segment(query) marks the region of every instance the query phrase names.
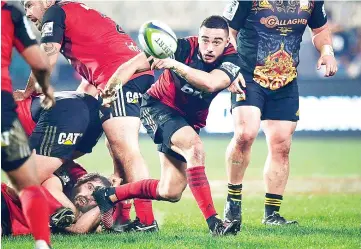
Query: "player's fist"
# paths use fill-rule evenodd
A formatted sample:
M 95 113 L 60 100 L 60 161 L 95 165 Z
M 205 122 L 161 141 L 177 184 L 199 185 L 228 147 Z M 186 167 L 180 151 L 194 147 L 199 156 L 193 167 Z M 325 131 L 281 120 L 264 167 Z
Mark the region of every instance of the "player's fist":
M 325 65 L 326 69 L 324 77 L 329 77 L 335 75 L 338 69 L 336 60 L 334 56 L 330 55 L 324 55 L 320 57 L 317 63 L 317 70 L 320 70 L 321 66 L 324 65 Z
M 152 63 L 151 66 L 151 70 L 158 69 L 173 69 L 175 66 L 176 62 L 175 60 L 170 58 L 162 59 L 158 59 L 154 58 Z
M 15 101 L 20 101 L 25 99 L 26 98 L 25 91 L 23 90 L 17 90 L 13 92 L 13 97 Z
M 246 88 L 246 83 L 242 74 L 240 72 L 237 77 L 231 84 L 228 88 L 228 92 L 229 91 L 233 93 L 244 94 L 244 90 L 240 87 Z
M 54 91 L 52 87 L 50 86 L 49 86 L 45 88 L 43 87 L 42 91 L 44 95 L 42 96 L 41 97 L 41 106 L 46 110 L 54 106 L 55 104 Z

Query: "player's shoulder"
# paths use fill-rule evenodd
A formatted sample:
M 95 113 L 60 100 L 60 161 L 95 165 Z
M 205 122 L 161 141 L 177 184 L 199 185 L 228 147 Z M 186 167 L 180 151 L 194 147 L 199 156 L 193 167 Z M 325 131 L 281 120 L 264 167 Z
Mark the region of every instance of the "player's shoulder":
M 66 14 L 63 8 L 64 5 L 59 3 L 56 3 L 53 5 L 45 11 L 43 20 L 44 19 L 54 19 L 54 18 L 58 19 L 59 17 L 63 17 L 62 18 L 66 16 Z
M 20 6 L 22 5 L 17 1 L 1 1 L 2 6 L 2 10 L 7 11 L 8 11 L 12 14 L 11 15 L 13 22 L 16 22 L 23 18 L 25 15 L 24 9 Z
M 237 52 L 233 45 L 230 43 L 229 44 L 225 49 L 224 48 L 223 55 L 226 56 L 233 55 L 237 55 Z
M 178 41 L 178 46 L 191 46 L 189 47 L 194 48 L 198 46 L 198 36 L 187 36 L 189 37 L 179 38 Z

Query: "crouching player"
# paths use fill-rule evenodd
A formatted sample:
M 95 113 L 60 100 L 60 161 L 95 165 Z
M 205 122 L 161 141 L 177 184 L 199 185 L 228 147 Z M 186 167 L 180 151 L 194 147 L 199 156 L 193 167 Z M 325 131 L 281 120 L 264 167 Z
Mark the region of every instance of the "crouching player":
M 188 184 L 207 222 L 209 229 L 213 235 L 222 235 L 235 233 L 234 229 L 237 225 L 237 221 L 225 224 L 218 218 L 215 210 L 207 177 L 205 173 L 205 155 L 203 145 L 199 135 L 200 128 L 205 126 L 209 107 L 212 100 L 222 90 L 239 81 L 239 58 L 236 51 L 229 41 L 230 41 L 227 21 L 219 16 L 210 16 L 201 23 L 198 37 L 191 37 L 178 40 L 178 47 L 173 59 L 154 59 L 152 66 L 148 63 L 146 55 L 141 53 L 120 67 L 118 69 L 108 83 L 121 82 L 125 84 L 133 73 L 148 69 L 166 69 L 163 73 L 143 97 L 141 109 L 141 119 L 148 133 L 158 146 L 162 171 L 160 180 L 145 180 L 127 184 L 114 188 L 98 188 L 93 194 L 103 214 L 106 215 L 115 203 L 122 200 L 134 198 L 145 198 L 175 202 L 179 201 L 184 190 Z M 112 85 L 108 85 L 102 97 L 109 99 L 112 92 Z
M 43 109 L 40 104 L 40 97 L 30 97 L 23 100 L 17 101 L 19 119 L 29 137 L 31 148 L 36 149 L 36 155 L 37 169 L 39 176 L 40 182 L 43 182 L 52 176 L 53 173 L 66 161 L 75 159 L 87 153 L 90 153 L 103 132 L 99 115 L 101 105 L 99 101 L 90 95 L 73 92 L 58 92 L 54 94 L 56 100 L 59 101 L 55 106 L 47 110 Z

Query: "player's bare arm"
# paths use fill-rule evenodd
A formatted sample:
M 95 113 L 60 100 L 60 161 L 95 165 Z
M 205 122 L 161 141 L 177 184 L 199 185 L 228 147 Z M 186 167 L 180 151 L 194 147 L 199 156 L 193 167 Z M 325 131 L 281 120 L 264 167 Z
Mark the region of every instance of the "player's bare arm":
M 125 85 L 134 74 L 149 70 L 151 67 L 149 61 L 153 59 L 153 57 L 147 58 L 146 53 L 142 52 L 120 66 L 118 68 L 111 77 L 108 81 L 104 90 L 101 95 L 104 100 L 105 104 L 112 102 L 112 97 L 116 94 L 117 88 L 121 85 Z
M 40 47 L 46 54 L 48 56 L 47 61 L 49 62 L 50 66 L 49 71 L 50 69 L 50 73 L 55 65 L 59 54 L 61 45 L 58 43 L 42 43 Z M 33 76 L 34 76 L 34 70 L 33 70 L 28 80 L 28 82 L 25 91 L 25 96 L 29 96 L 31 94 L 36 90 L 35 86 L 36 80 Z M 41 85 L 39 81 L 38 83 Z
M 182 63 L 170 58 L 165 59 L 155 59 L 152 65 L 151 69 L 171 69 L 176 73 L 183 78 L 187 80 L 188 83 L 201 90 L 207 92 L 215 92 L 223 89 L 229 86 L 231 82 L 229 76 L 221 70 L 216 69 L 210 72 L 211 73 L 206 72 L 196 69 L 190 67 Z
M 81 215 L 77 221 L 69 227 L 65 228 L 66 231 L 76 234 L 83 234 L 91 232 L 95 230 L 96 229 L 100 222 L 100 211 L 99 207 L 94 207 L 94 208 L 85 213 Z
M 312 29 L 312 35 L 313 35 L 312 39 L 313 43 L 316 48 L 320 53 L 320 57 L 317 63 L 317 69 L 319 70 L 321 67 L 321 65 L 325 65 L 326 67 L 325 77 L 334 76 L 338 69 L 337 66 L 336 58 L 335 60 L 332 44 L 331 32 L 327 23 L 320 28 Z

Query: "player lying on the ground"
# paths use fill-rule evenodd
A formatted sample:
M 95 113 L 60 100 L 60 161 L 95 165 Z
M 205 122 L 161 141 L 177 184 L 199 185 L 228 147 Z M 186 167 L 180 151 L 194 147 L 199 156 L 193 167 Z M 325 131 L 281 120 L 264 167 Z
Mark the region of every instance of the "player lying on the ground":
M 36 158 L 40 180 L 51 190 L 52 186 L 57 185 L 57 183 L 51 184 L 54 179 L 53 174 L 58 168 L 69 160 L 75 159 L 86 153 L 90 153 L 97 142 L 102 133 L 101 119 L 99 118 L 100 104 L 95 98 L 89 95 L 73 92 L 56 92 L 55 97 L 58 102 L 54 107 L 48 110 L 44 110 L 39 104 L 39 97 L 35 97 L 31 96 L 24 100 L 17 101 L 19 118 L 26 132 L 30 137 L 30 144 L 37 151 Z M 116 218 L 114 226 L 108 227 L 119 232 L 139 230 L 153 231 L 158 229 L 156 223 L 147 225 L 144 230 L 144 225 L 137 219 L 130 223 L 130 203 L 121 202 L 117 205 L 115 218 Z M 71 209 L 76 219 L 79 215 L 79 211 L 59 188 L 53 188 L 58 191 L 54 196 L 62 205 Z
M 51 217 L 51 227 L 53 232 L 82 234 L 92 232 L 99 232 L 103 230 L 100 224 L 100 211 L 91 195 L 87 195 L 87 186 L 119 186 L 122 180 L 113 176 L 110 180 L 98 174 L 87 174 L 87 171 L 80 165 L 72 160 L 63 165 L 47 180 L 42 184 L 55 198 L 64 200 L 71 203 L 78 212 L 75 222 L 69 226 L 65 227 L 58 222 L 65 223 L 59 219 L 64 219 L 64 216 L 70 216 L 66 213 L 56 214 Z M 18 196 L 12 188 L 2 183 L 1 193 L 2 211 L 2 221 L 1 223 L 3 235 L 11 235 L 15 236 L 20 235 L 29 234 L 30 230 L 22 211 Z M 113 215 L 116 216 L 123 216 L 123 210 L 117 206 Z M 76 185 L 78 185 L 76 193 L 74 190 Z M 63 196 L 68 199 L 65 200 Z M 60 202 L 58 205 L 61 206 Z
M 82 3 L 71 1 L 39 0 L 23 0 L 27 16 L 33 22 L 38 24 L 41 31 L 41 46 L 47 53 L 52 67 L 54 66 L 60 53 L 64 55 L 78 73 L 84 78 L 87 83 L 81 85 L 78 89 L 95 96 L 102 89 L 119 66 L 140 53 L 140 49 L 136 46 L 136 42 L 115 22 L 108 17 Z M 114 173 L 123 177 L 126 182 L 132 182 L 138 180 L 149 178 L 148 168 L 140 152 L 138 139 L 140 124 L 140 98 L 154 81 L 153 73 L 149 70 L 133 75 L 127 86 L 121 89 L 117 94 L 117 100 L 108 108 L 108 112 L 102 114 L 106 120 L 102 123 L 104 131 L 110 146 L 109 150 L 114 162 Z M 150 200 L 135 199 L 134 205 L 137 216 L 141 222 L 135 225 L 154 230 L 155 221 Z M 34 79 L 30 77 L 24 96 L 31 94 L 34 89 Z
M 228 87 L 233 82 L 238 82 L 239 65 L 237 52 L 230 43 L 227 21 L 219 16 L 211 16 L 204 20 L 199 28 L 199 37 L 191 37 L 178 40 L 178 47 L 173 59 L 154 59 L 152 66 L 148 63 L 146 55 L 143 53 L 137 56 L 123 66 L 118 69 L 115 76 L 117 82 L 126 83 L 133 73 L 150 68 L 155 69 L 166 69 L 159 79 L 147 92 L 143 97 L 141 109 L 141 119 L 149 134 L 158 146 L 162 171 L 160 180 L 147 180 L 126 184 L 116 188 L 99 188 L 93 194 L 104 216 L 113 205 L 118 201 L 137 197 L 174 202 L 179 201 L 184 190 L 188 184 L 207 222 L 209 228 L 213 235 L 222 235 L 236 232 L 233 227 L 237 226 L 237 221 L 225 225 L 218 217 L 214 207 L 210 188 L 205 171 L 205 155 L 203 145 L 198 133 L 205 126 L 209 107 L 212 100 L 219 92 Z

